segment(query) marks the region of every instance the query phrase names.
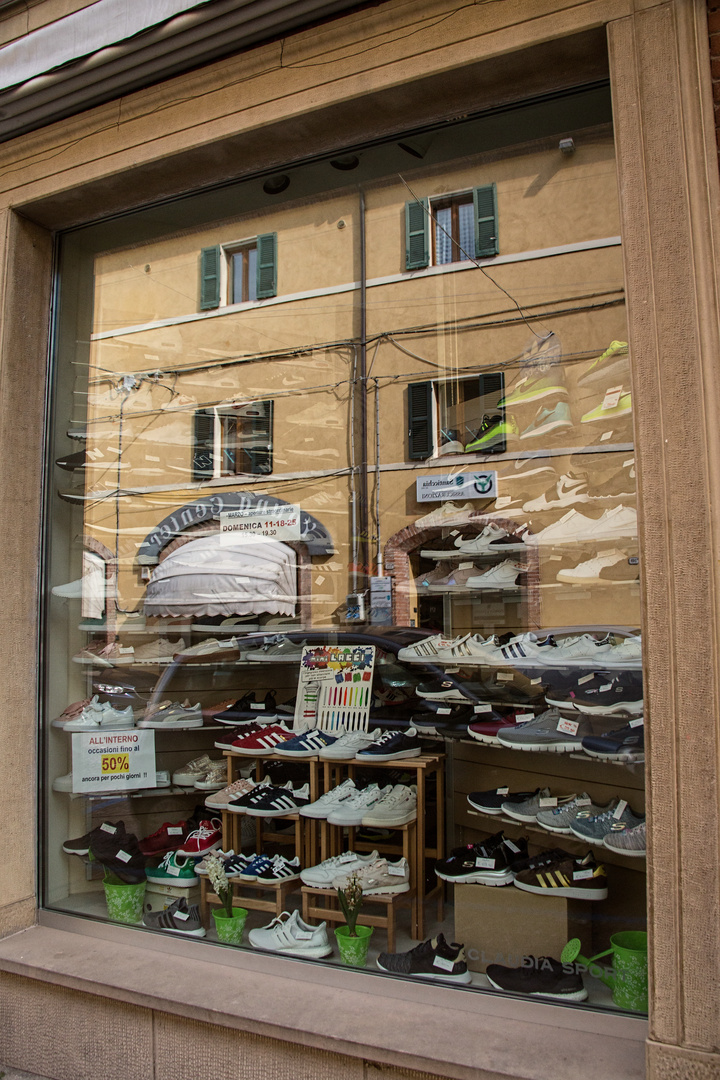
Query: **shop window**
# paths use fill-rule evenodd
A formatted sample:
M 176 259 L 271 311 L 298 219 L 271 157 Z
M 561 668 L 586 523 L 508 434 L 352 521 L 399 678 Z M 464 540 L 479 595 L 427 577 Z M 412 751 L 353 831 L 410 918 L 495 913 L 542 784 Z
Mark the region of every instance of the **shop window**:
M 235 406 L 229 405 L 197 410 L 194 417 L 193 479 L 199 481 L 240 474 L 266 474 L 272 472 L 272 447 L 273 401 L 261 401 Z
M 501 453 L 506 449 L 504 413 L 497 403 L 503 398 L 504 374 L 490 372 L 477 376 L 449 381 L 427 381 L 408 384 L 409 435 L 408 454 L 409 460 L 422 460 L 433 456 L 456 452 Z
M 218 245 L 202 249 L 200 256 L 200 310 L 211 310 L 222 306 L 274 297 L 277 293 L 277 234 L 267 232 L 240 244 Z
M 496 190 L 494 184 L 476 188 L 469 192 L 439 199 L 422 199 L 408 202 L 405 207 L 406 239 L 406 269 L 418 269 L 433 265 L 439 265 L 494 256 L 499 252 Z

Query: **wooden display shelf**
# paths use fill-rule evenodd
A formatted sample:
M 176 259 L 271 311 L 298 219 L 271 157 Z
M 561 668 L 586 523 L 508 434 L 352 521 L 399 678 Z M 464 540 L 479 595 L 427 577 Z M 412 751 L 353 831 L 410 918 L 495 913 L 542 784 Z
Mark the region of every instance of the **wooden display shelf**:
M 294 880 L 271 883 L 243 882 L 234 879 L 230 882 L 233 887 L 233 907 L 238 907 L 272 913 L 277 917 L 286 909 L 288 896 L 299 889 L 301 885 L 300 878 Z M 207 878 L 201 878 L 201 916 L 204 923 L 208 922 L 209 906 L 220 905 L 220 898 L 211 889 Z M 268 898 L 256 894 L 269 894 Z M 236 887 L 242 890 L 236 894 Z M 252 890 L 249 894 L 246 890 Z
M 398 909 L 405 906 L 409 903 L 411 907 L 412 932 L 415 936 L 417 899 L 415 889 L 411 887 L 408 892 L 396 894 L 382 894 L 363 897 L 363 907 L 367 904 L 385 905 L 385 915 L 375 915 L 362 911 L 357 920 L 358 924 L 385 929 L 387 934 L 387 948 L 390 953 L 395 952 L 396 938 L 396 917 Z M 335 890 L 310 887 L 303 885 L 301 889 L 302 897 L 302 920 L 318 919 L 333 923 L 345 923 L 345 918 L 340 908 Z

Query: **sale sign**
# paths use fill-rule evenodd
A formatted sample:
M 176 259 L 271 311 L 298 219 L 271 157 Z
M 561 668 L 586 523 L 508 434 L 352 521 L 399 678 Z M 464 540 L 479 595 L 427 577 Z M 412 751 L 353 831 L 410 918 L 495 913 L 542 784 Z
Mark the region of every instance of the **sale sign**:
M 127 729 L 113 732 L 100 730 L 92 733 L 73 733 L 72 738 L 72 789 L 74 793 L 108 794 L 155 787 L 156 781 L 154 730 Z

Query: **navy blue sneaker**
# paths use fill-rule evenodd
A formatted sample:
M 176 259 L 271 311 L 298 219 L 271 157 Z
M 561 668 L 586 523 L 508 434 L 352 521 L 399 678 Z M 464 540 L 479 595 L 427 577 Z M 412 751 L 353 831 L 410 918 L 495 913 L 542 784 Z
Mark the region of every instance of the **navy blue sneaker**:
M 310 729 L 278 745 L 275 750 L 276 756 L 292 758 L 309 758 L 318 755 L 319 751 L 338 741 L 339 735 L 345 733 L 334 734 L 316 729 Z
M 385 732 L 371 744 L 357 753 L 357 760 L 368 761 L 386 761 L 419 756 L 422 752 L 422 746 L 416 727 L 410 726 L 404 731 L 390 730 Z
M 583 738 L 582 743 L 582 748 L 584 752 L 591 756 L 611 761 L 624 762 L 644 762 L 644 723 L 643 718 L 639 718 L 614 731 L 601 735 L 590 735 Z
M 256 702 L 254 691 L 250 691 L 228 708 L 215 714 L 213 718 L 217 723 L 231 725 L 239 725 L 245 722 L 249 723 L 255 720 L 270 721 L 279 719 L 275 714 L 276 705 L 274 692 L 270 689 L 261 702 Z

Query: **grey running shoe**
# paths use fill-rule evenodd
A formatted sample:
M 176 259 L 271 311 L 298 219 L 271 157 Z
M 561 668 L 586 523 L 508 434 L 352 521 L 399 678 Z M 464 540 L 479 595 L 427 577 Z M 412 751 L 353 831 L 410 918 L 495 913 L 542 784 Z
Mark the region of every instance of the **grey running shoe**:
M 612 806 L 599 815 L 595 814 L 590 810 L 579 811 L 570 826 L 571 832 L 580 839 L 593 844 L 603 845 L 605 836 L 614 832 L 622 832 L 643 823 L 644 818 L 633 813 L 625 800 L 619 800 Z
M 164 911 L 153 911 L 145 912 L 143 916 L 143 924 L 149 928 L 186 936 L 205 937 L 205 930 L 202 924 L 198 905 L 188 905 L 186 898 L 178 898 Z
M 514 749 L 529 751 L 540 751 L 563 753 L 582 750 L 582 739 L 593 733 L 590 719 L 582 716 L 576 719 L 563 718 L 557 709 L 548 709 L 534 720 L 512 728 L 498 731 L 498 739 L 501 745 Z
M 588 811 L 592 814 L 599 815 L 614 806 L 614 802 L 605 806 L 594 805 L 587 792 L 580 795 L 572 796 L 569 801 L 558 800 L 558 805 L 553 808 L 541 809 L 538 813 L 536 819 L 537 824 L 548 831 L 557 833 L 570 834 L 571 830 L 570 825 L 580 811 Z
M 604 846 L 615 852 L 634 857 L 644 857 L 646 853 L 646 821 L 632 828 L 628 828 L 621 831 L 614 831 L 606 835 L 603 840 Z
M 501 813 L 502 813 L 516 820 L 527 822 L 534 822 L 540 807 L 541 800 L 547 800 L 552 798 L 550 795 L 550 789 L 546 787 L 545 789 L 537 791 L 521 802 L 511 799 L 509 799 L 501 804 Z M 556 803 L 557 800 L 552 800 Z

